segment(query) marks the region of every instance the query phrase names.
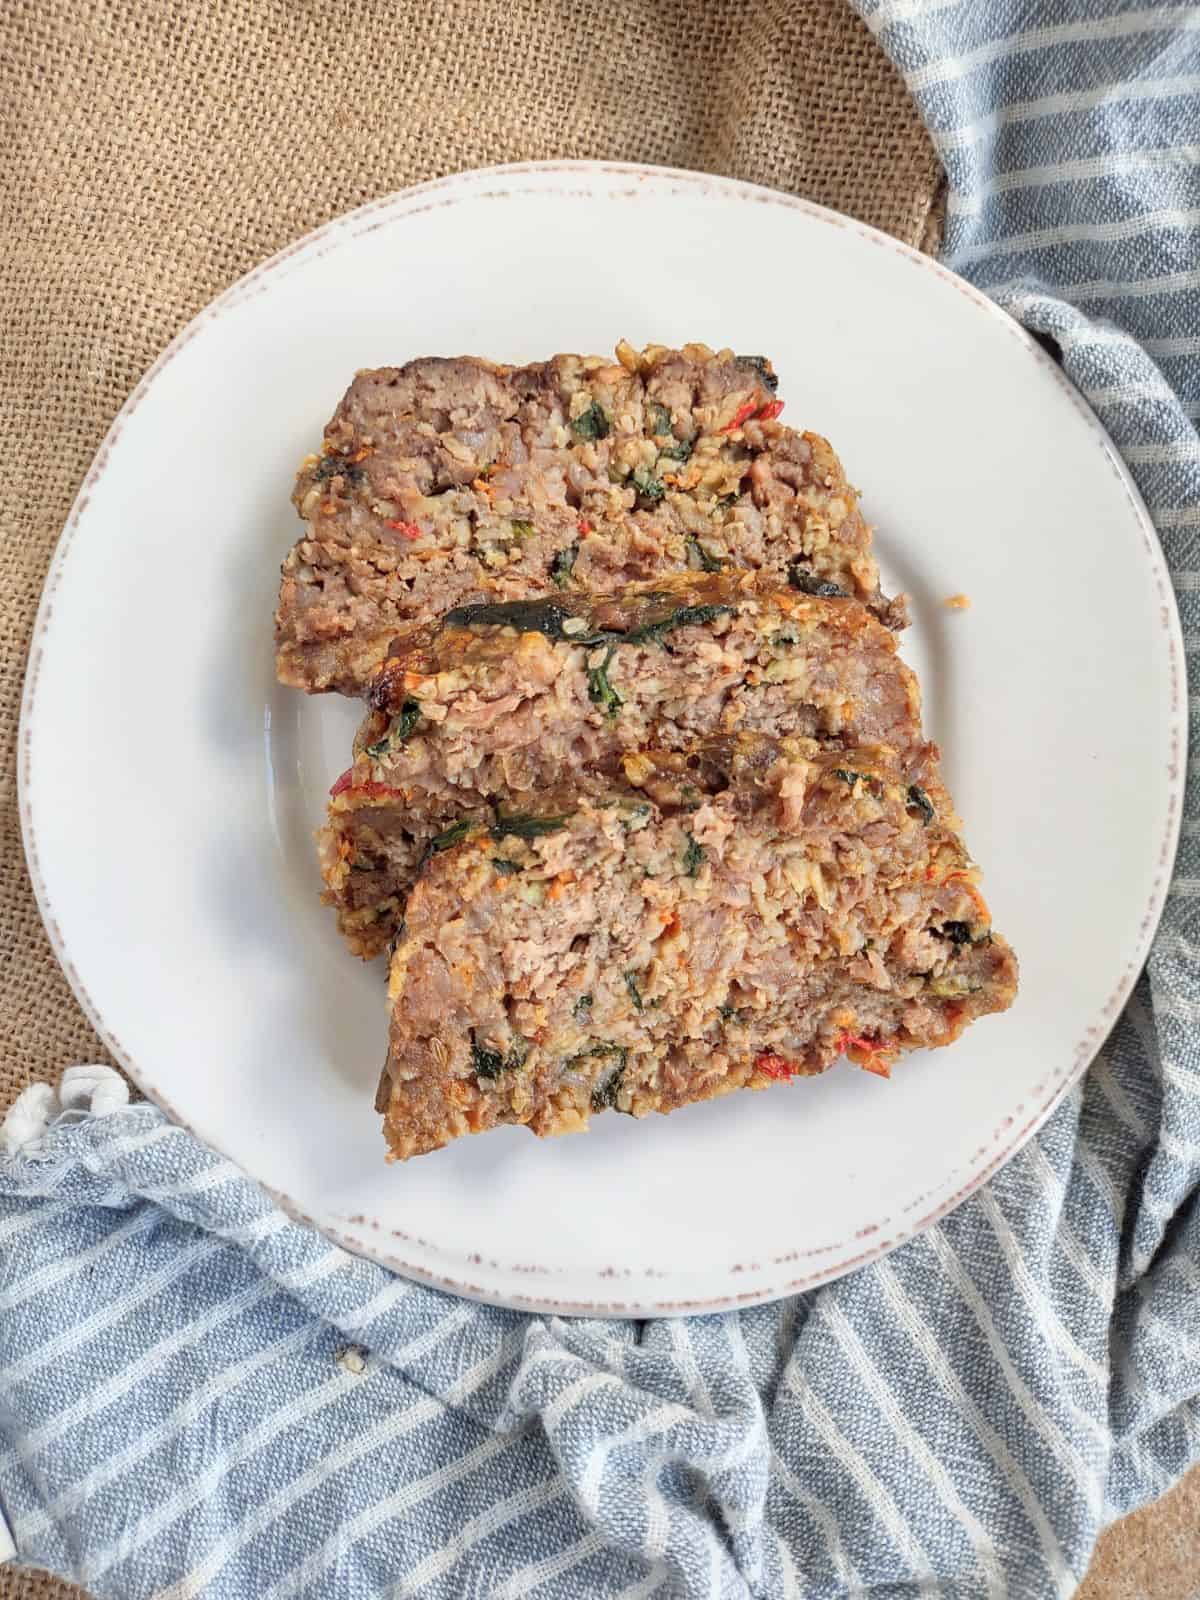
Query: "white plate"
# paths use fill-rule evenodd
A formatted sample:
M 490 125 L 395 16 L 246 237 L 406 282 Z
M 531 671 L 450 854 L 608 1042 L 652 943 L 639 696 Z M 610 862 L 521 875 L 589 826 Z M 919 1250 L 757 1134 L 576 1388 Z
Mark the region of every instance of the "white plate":
M 1021 1146 L 1096 1052 L 1140 968 L 1162 903 L 1178 825 L 1182 762 L 1182 647 L 1169 582 L 1146 514 L 1104 434 L 1050 361 L 1003 313 L 937 265 L 858 223 L 768 190 L 667 170 L 574 164 L 488 170 L 422 186 L 337 220 L 248 275 L 182 333 L 130 398 L 90 472 L 62 537 L 39 616 L 23 713 L 22 812 L 33 878 L 58 956 L 102 1036 L 145 1091 L 328 1234 L 413 1276 L 511 1306 L 639 1316 L 749 1304 L 821 1282 L 881 1253 L 944 1213 Z M 913 595 L 915 623 L 905 641 L 997 921 L 1022 958 L 1022 994 L 1009 1015 L 982 1021 L 952 1050 L 907 1059 L 890 1084 L 843 1064 L 826 1076 L 644 1120 L 600 1117 L 589 1137 L 543 1142 L 513 1128 L 390 1168 L 371 1103 L 385 1042 L 383 971 L 354 963 L 320 905 L 312 841 L 330 780 L 345 766 L 356 710 L 330 697 L 308 700 L 273 685 L 271 623 L 278 563 L 299 529 L 288 500 L 293 474 L 356 368 L 464 350 L 518 362 L 563 349 L 609 351 L 621 335 L 635 343 L 700 340 L 774 358 L 791 423 L 827 432 L 865 496 L 887 580 Z M 940 600 L 962 590 L 973 608 L 951 614 Z

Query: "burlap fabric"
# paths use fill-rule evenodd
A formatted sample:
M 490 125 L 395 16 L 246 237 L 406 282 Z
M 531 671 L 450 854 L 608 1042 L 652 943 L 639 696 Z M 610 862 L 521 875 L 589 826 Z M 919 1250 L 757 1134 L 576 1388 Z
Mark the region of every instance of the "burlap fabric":
M 0 441 L 3 556 L 0 572 L 0 1109 L 29 1081 L 105 1052 L 71 997 L 42 930 L 23 865 L 15 798 L 15 747 L 19 699 L 31 627 L 46 566 L 76 489 L 117 408 L 164 345 L 213 296 L 264 257 L 345 209 L 418 180 L 490 162 L 559 157 L 618 158 L 705 169 L 800 192 L 928 248 L 936 237 L 940 168 L 899 78 L 843 0 L 457 0 L 383 7 L 366 0 L 176 0 L 175 4 L 13 0 L 0 13 Z M 0 1600 L 59 1600 L 78 1591 L 43 1576 L 0 1569 Z

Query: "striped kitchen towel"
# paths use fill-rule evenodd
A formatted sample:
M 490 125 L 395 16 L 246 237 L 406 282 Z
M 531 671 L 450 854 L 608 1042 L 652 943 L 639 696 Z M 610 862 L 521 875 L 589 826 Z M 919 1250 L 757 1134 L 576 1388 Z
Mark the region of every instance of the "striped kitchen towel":
M 288 1220 L 238 1171 L 145 1105 L 130 1107 L 104 1070 L 29 1092 L 6 1131 L 13 1153 L 0 1159 L 0 1503 L 21 1560 L 75 1577 L 100 1597 L 145 1597 L 587 1596 L 1046 1596 L 1070 1594 L 1104 1522 L 1160 1493 L 1200 1456 L 1200 806 L 1193 758 L 1176 880 L 1145 978 L 1092 1069 L 1026 1150 L 949 1218 L 879 1263 L 797 1299 L 738 1314 L 641 1325 L 533 1317 L 479 1307 L 394 1278 Z M 918 99 L 950 176 L 945 258 L 1050 342 L 1125 454 L 1153 513 L 1173 573 L 1191 657 L 1200 641 L 1200 9 L 1096 0 L 880 0 L 861 9 Z

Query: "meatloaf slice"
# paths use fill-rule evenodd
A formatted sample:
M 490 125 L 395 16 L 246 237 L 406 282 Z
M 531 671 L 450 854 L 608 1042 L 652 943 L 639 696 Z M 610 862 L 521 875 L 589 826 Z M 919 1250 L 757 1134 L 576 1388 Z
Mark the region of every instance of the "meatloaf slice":
M 991 925 L 960 837 L 941 817 L 914 803 L 906 769 L 882 746 L 832 753 L 805 741 L 774 741 L 751 736 L 726 747 L 647 759 L 658 769 L 658 802 L 623 794 L 555 801 L 517 829 L 463 823 L 455 840 L 428 860 L 413 891 L 391 964 L 389 1054 L 377 1097 L 392 1158 L 407 1158 L 502 1123 L 523 1123 L 540 1135 L 587 1129 L 591 1113 L 611 1108 L 636 1116 L 827 1069 L 841 1054 L 885 1077 L 901 1052 L 951 1043 L 975 1017 L 1007 1008 L 1016 992 L 1016 958 Z
M 571 584 L 606 591 L 671 570 L 764 569 L 782 582 L 790 571 L 815 593 L 852 593 L 898 624 L 904 607 L 882 597 L 868 529 L 839 462 L 826 440 L 782 426 L 770 362 L 691 344 L 680 351 L 620 346 L 616 363 L 566 354 L 523 368 L 500 367 L 474 358 L 428 359 L 358 374 L 327 428 L 322 452 L 305 459 L 293 498 L 308 526 L 284 562 L 276 621 L 278 675 L 283 682 L 308 691 L 364 692 L 394 634 L 470 600 L 521 598 Z
M 606 597 L 577 594 L 453 610 L 440 625 L 398 639 L 372 692 L 373 710 L 359 732 L 354 765 L 335 783 L 319 851 L 328 894 L 352 949 L 367 959 L 381 951 L 395 932 L 417 864 L 434 838 L 458 817 L 484 807 L 526 811 L 545 787 L 564 783 L 580 794 L 639 780 L 639 752 L 649 747 L 677 750 L 707 737 L 747 732 L 812 736 L 834 747 L 878 742 L 894 747 L 911 786 L 936 783 L 936 753 L 921 735 L 919 685 L 897 653 L 894 636 L 857 602 L 771 588 L 760 577 L 678 574 Z

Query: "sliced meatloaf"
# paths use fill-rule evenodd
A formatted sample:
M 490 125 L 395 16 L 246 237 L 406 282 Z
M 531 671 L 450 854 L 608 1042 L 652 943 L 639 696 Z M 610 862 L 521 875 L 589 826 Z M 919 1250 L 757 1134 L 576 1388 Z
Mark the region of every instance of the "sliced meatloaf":
M 280 681 L 305 690 L 361 694 L 372 678 L 392 637 L 464 601 L 520 598 L 571 585 L 606 591 L 672 570 L 760 569 L 816 592 L 853 594 L 898 626 L 904 605 L 882 597 L 868 529 L 840 464 L 826 440 L 782 426 L 770 362 L 691 344 L 680 350 L 620 346 L 617 363 L 569 354 L 517 369 L 472 358 L 426 359 L 358 374 L 327 428 L 322 451 L 304 461 L 293 496 L 306 530 L 284 562 L 276 621 L 277 665 Z
M 484 808 L 522 811 L 552 784 L 584 793 L 639 779 L 639 753 L 647 748 L 680 749 L 702 739 L 745 732 L 811 736 L 837 748 L 869 742 L 892 746 L 910 785 L 927 788 L 936 782 L 936 752 L 921 735 L 919 685 L 897 653 L 894 636 L 857 602 L 772 588 L 761 577 L 681 574 L 605 597 L 577 593 L 453 610 L 440 625 L 398 639 L 371 694 L 375 708 L 359 732 L 354 765 L 335 783 L 320 852 L 328 895 L 351 947 L 366 959 L 383 949 L 395 930 L 417 865 L 433 839 L 458 817 Z
M 903 1051 L 951 1043 L 975 1017 L 1008 1007 L 1016 990 L 1016 959 L 991 925 L 962 841 L 935 807 L 914 803 L 909 774 L 891 752 L 878 746 L 833 753 L 808 742 L 751 738 L 647 760 L 655 770 L 656 801 L 629 795 L 554 798 L 516 825 L 465 824 L 422 868 L 391 963 L 389 1052 L 377 1100 L 392 1158 L 407 1158 L 502 1123 L 522 1123 L 541 1135 L 586 1129 L 592 1113 L 612 1108 L 636 1116 L 824 1070 L 842 1054 L 884 1076 Z

